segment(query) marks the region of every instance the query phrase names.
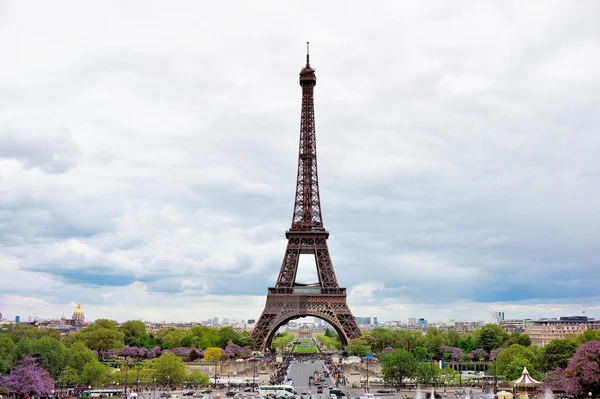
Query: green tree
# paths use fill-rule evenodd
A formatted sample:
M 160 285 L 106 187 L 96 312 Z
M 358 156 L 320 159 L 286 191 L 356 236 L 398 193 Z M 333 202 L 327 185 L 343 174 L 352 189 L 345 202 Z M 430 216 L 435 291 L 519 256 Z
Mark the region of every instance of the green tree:
M 347 346 L 347 349 L 350 355 L 362 357 L 366 355 L 371 352 L 370 346 L 366 343 L 364 338 L 362 337 L 360 338 L 350 339 Z
M 232 327 L 226 326 L 228 327 L 224 327 L 220 328 L 219 333 L 220 337 L 220 344 L 221 348 L 225 348 L 226 345 L 231 344 L 231 343 L 238 344 L 238 338 L 239 336 Z
M 41 338 L 43 335 L 41 330 L 34 326 L 20 323 L 9 325 L 3 325 L 2 335 L 8 336 L 15 344 L 18 344 L 20 340 L 28 340 Z
M 190 331 L 182 329 L 167 329 L 166 334 L 162 334 L 163 330 L 158 330 L 157 337 L 161 332 L 162 347 L 168 349 L 179 347 L 182 340 L 186 336 L 191 334 Z
M 19 356 L 30 355 L 36 357 L 39 361 L 41 366 L 45 368 L 53 379 L 57 379 L 66 365 L 66 359 L 67 349 L 63 344 L 55 339 L 48 337 L 43 337 L 38 339 L 24 340 L 20 340 L 17 346 L 17 352 Z
M 130 320 L 123 323 L 118 329 L 119 331 L 123 333 L 124 339 L 124 345 L 135 346 L 137 342 L 143 338 L 148 335 L 145 324 L 141 321 L 134 320 Z
M 577 336 L 576 340 L 580 345 L 591 341 L 600 341 L 600 330 L 596 330 L 588 329 L 581 334 Z
M 0 336 L 0 375 L 7 374 L 12 367 L 16 359 L 17 355 L 17 347 L 13 341 L 7 336 Z
M 123 337 L 124 337 L 123 333 L 117 330 L 117 325 L 116 321 L 105 319 L 99 319 L 85 328 L 77 334 L 77 340 L 82 342 L 91 350 L 96 350 L 100 356 L 105 352 L 111 349 L 119 350 L 124 347 Z
M 82 382 L 87 385 L 90 385 L 94 388 L 98 387 L 101 384 L 106 380 L 106 368 L 96 359 L 92 359 L 84 365 L 81 377 Z
M 504 346 L 508 347 L 514 344 L 517 344 L 523 346 L 529 346 L 531 345 L 531 341 L 530 337 L 526 334 L 522 334 L 514 331 L 504 343 Z
M 434 327 L 430 327 L 427 331 L 425 338 L 426 340 L 426 347 L 429 353 L 435 354 L 439 352 L 439 347 L 447 344 L 446 338 L 443 332 L 438 329 Z
M 330 338 L 334 338 L 339 337 L 339 336 L 335 330 L 332 330 L 327 327 L 326 327 L 324 335 Z
M 176 385 L 182 383 L 185 379 L 187 375 L 187 370 L 183 361 L 180 357 L 172 354 L 164 354 L 154 360 L 154 366 L 155 370 L 154 377 L 159 385 L 170 385 L 174 384 Z
M 461 339 L 462 339 L 460 335 L 457 331 L 453 330 L 448 330 L 446 334 L 446 338 L 448 346 L 457 347 L 459 347 Z
M 413 352 L 416 359 L 418 361 L 422 362 L 426 360 L 428 355 L 427 350 L 426 348 L 422 347 L 418 346 L 420 347 L 416 347 Z
M 573 356 L 577 350 L 578 344 L 574 341 L 566 339 L 556 339 L 549 342 L 542 350 L 542 371 L 552 371 L 559 367 L 563 369 L 567 367 L 568 362 Z
M 417 368 L 415 372 L 415 377 L 419 383 L 423 384 L 436 383 L 440 380 L 441 372 L 440 368 L 436 366 L 433 362 L 419 362 Z
M 67 350 L 67 365 L 75 369 L 78 373 L 82 373 L 84 365 L 90 361 L 96 359 L 96 355 L 81 342 L 77 342 L 73 344 Z
M 477 348 L 477 344 L 473 338 L 473 337 L 469 335 L 465 337 L 459 342 L 458 348 L 459 347 L 463 352 L 463 353 L 467 354 L 473 350 Z
M 73 387 L 79 384 L 81 380 L 81 376 L 82 370 L 81 372 L 68 365 L 67 365 L 57 380 L 59 384 L 65 387 Z
M 385 381 L 395 387 L 401 387 L 404 379 L 410 378 L 414 377 L 418 366 L 417 361 L 410 352 L 401 349 L 397 349 L 389 353 L 381 356 L 381 372 Z
M 507 337 L 507 333 L 499 326 L 491 324 L 487 324 L 478 331 L 477 344 L 478 348 L 483 348 L 486 352 L 490 353 L 494 349 L 500 347 Z
M 210 381 L 209 377 L 205 375 L 199 370 L 192 370 L 188 375 L 186 379 L 186 380 L 190 382 L 190 384 L 197 388 L 199 386 L 204 386 L 209 385 Z
M 498 374 L 502 375 L 506 375 L 506 369 L 510 364 L 516 360 L 520 361 L 522 367 L 524 363 L 533 365 L 537 362 L 536 354 L 532 349 L 515 344 L 506 349 L 499 353 L 496 357 L 496 365 Z

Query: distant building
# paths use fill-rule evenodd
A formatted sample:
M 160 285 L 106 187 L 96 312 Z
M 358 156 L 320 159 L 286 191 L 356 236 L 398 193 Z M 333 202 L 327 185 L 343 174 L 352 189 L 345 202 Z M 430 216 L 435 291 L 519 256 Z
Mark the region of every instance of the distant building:
M 503 320 L 504 322 L 504 312 L 494 312 L 492 315 L 492 322 L 495 324 L 500 324 Z
M 522 333 L 525 331 L 525 327 L 532 324 L 532 319 L 505 319 L 498 324 L 507 332 L 510 333 L 515 332 Z
M 428 324 L 427 320 L 423 318 L 419 318 L 416 322 L 417 325 L 426 325 Z
M 411 325 L 416 325 L 417 321 L 417 318 L 409 318 L 408 320 L 408 324 Z
M 81 327 L 84 325 L 85 321 L 85 316 L 80 304 L 78 303 L 77 307 L 74 312 L 72 316 L 73 324 L 77 327 Z
M 479 328 L 483 327 L 486 323 L 482 321 L 455 321 L 454 326 L 455 331 L 460 332 L 472 332 Z
M 563 339 L 566 334 L 580 334 L 589 329 L 600 329 L 600 321 L 582 316 L 571 316 L 569 317 L 564 317 L 548 319 L 541 319 L 532 322 L 524 328 L 524 333 L 528 335 L 531 339 L 532 345 L 541 346 L 548 344 L 551 340 L 558 339 Z
M 215 326 L 219 324 L 219 319 L 218 317 L 214 317 L 212 320 L 212 325 L 216 325 Z
M 355 317 L 355 319 L 358 325 L 376 325 L 377 318 L 375 317 Z
M 20 316 L 18 315 L 16 316 L 15 317 L 15 321 L 16 323 L 20 323 Z
M 255 324 L 255 319 L 248 319 L 247 324 L 252 325 L 250 324 Z

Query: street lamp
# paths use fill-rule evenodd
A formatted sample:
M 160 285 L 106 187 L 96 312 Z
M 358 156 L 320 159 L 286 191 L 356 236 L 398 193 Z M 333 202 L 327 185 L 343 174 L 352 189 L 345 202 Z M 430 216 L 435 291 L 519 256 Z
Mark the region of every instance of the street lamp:
M 255 357 L 253 357 L 248 360 L 251 361 L 253 365 L 253 371 L 252 388 L 253 393 L 255 390 L 255 386 L 256 368 L 256 362 L 259 360 Z
M 493 360 L 494 370 L 494 386 L 493 391 L 494 395 L 497 394 L 497 379 L 496 362 L 496 358 L 495 356 Z
M 153 392 L 154 390 L 153 395 L 153 399 L 155 399 L 156 389 L 156 378 L 153 378 Z
M 126 357 L 125 364 L 125 384 L 124 389 L 126 397 L 127 397 L 128 391 L 127 393 L 128 386 L 127 388 L 128 380 L 128 360 Z
M 588 397 L 591 399 L 592 395 L 592 392 L 588 392 Z
M 367 365 L 367 370 L 366 383 L 365 392 L 369 393 L 369 360 L 373 359 L 373 355 L 370 353 L 368 353 L 365 357 Z

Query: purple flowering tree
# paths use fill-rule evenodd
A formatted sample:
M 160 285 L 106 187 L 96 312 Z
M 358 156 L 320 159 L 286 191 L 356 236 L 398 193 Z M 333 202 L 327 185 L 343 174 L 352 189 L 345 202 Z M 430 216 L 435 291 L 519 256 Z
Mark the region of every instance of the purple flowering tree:
M 148 352 L 149 352 L 147 348 L 141 347 L 142 348 L 138 348 L 138 358 L 143 358 L 147 357 Z
M 392 352 L 393 352 L 394 348 L 390 347 L 387 347 L 383 349 L 383 354 L 388 354 Z
M 228 344 L 223 351 L 225 356 L 227 356 L 231 358 L 238 357 L 250 357 L 251 355 L 251 350 L 247 348 L 239 346 L 240 345 L 234 344 Z
M 490 352 L 490 357 L 489 355 L 490 360 L 491 360 L 495 359 L 498 354 L 504 350 L 504 348 L 496 348 Z
M 146 355 L 148 359 L 153 359 L 156 357 L 160 356 L 161 352 L 161 351 L 160 347 L 156 346 L 149 350 Z
M 564 391 L 566 394 L 581 398 L 586 396 L 588 392 L 592 392 L 592 397 L 597 397 L 600 393 L 600 341 L 590 341 L 581 345 L 569 361 L 566 369 L 558 368 L 547 376 L 546 386 L 551 389 L 558 391 Z
M 120 355 L 125 357 L 127 360 L 127 357 L 137 357 L 139 352 L 139 348 L 135 347 L 125 346 L 122 350 L 120 354 Z
M 440 346 L 440 351 L 444 357 L 450 359 L 450 360 L 459 361 L 461 360 L 463 356 L 463 352 L 460 348 L 448 346 Z
M 172 349 L 172 353 L 176 355 L 177 356 L 186 357 L 190 355 L 191 349 L 186 347 L 180 347 Z
M 14 368 L 8 376 L 4 377 L 0 380 L 0 386 L 4 386 L 9 392 L 19 395 L 37 395 L 50 394 L 54 387 L 54 382 L 45 369 L 38 365 L 34 357 L 26 356 L 21 361 L 18 366 Z
M 472 360 L 477 361 L 481 359 L 488 360 L 489 358 L 489 354 L 483 349 L 480 348 L 472 350 L 469 354 L 469 356 Z

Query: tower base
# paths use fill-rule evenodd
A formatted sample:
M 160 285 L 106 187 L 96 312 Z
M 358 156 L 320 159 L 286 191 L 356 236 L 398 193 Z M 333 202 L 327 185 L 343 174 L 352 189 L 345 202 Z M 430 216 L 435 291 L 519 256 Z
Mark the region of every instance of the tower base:
M 312 316 L 322 319 L 331 325 L 338 333 L 343 345 L 347 345 L 349 339 L 360 338 L 362 335 L 354 317 L 347 306 L 345 288 L 323 288 L 316 286 L 298 286 L 290 288 L 269 288 L 265 308 L 251 334 L 255 349 L 264 352 L 270 347 L 273 338 L 279 327 L 291 320 L 307 316 Z

